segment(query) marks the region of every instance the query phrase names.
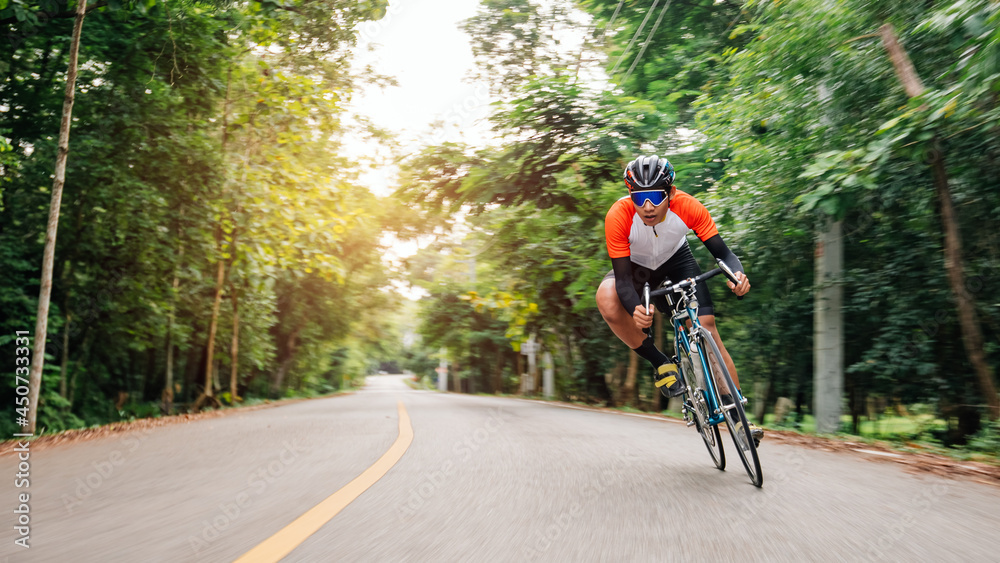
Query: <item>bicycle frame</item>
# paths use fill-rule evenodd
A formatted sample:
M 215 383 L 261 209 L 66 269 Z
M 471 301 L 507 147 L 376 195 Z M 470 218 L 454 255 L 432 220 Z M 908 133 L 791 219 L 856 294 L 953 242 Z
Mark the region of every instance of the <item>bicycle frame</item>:
M 716 385 L 714 378 L 709 376 L 712 372 L 707 363 L 706 354 L 700 340 L 697 329 L 702 328 L 697 313 L 697 300 L 688 299 L 686 295 L 682 299 L 685 311 L 675 311 L 670 320 L 674 330 L 675 344 L 693 359 L 696 355 L 704 376 L 696 380 L 705 385 L 705 397 L 710 415 L 708 422 L 712 427 L 724 421 L 720 405 L 717 400 Z M 690 329 L 685 330 L 684 323 L 686 319 L 692 320 Z M 699 374 L 683 374 L 687 377 L 696 376 Z M 695 346 L 692 351 L 692 340 Z M 692 396 L 691 400 L 698 400 Z M 691 305 L 693 300 L 696 306 Z
M 704 328 L 698 317 L 697 284 L 723 272 L 735 284 L 735 274 L 718 258 L 719 267 L 709 272 L 674 283 L 666 281 L 656 290 L 651 291 L 648 282 L 643 289 L 643 298 L 649 313 L 650 297 L 664 296 L 672 309 L 670 321 L 674 330 L 676 361 L 685 382 L 683 414 L 688 426 L 696 425 L 718 469 L 725 470 L 726 461 L 718 423 L 725 422 L 741 461 L 755 487 L 762 486 L 763 477 L 756 448 L 756 441 L 744 409 L 746 402 L 724 363 L 722 353 L 716 343 L 714 334 Z M 719 387 L 727 388 L 733 400 L 723 405 Z
M 696 354 L 702 372 L 706 377 L 701 378 L 705 386 L 705 398 L 710 415 L 707 423 L 714 427 L 724 420 L 722 412 L 723 406 L 719 404 L 716 382 L 709 375 L 713 373 L 708 364 L 707 357 L 699 335 L 703 327 L 698 318 L 698 303 L 696 297 L 696 284 L 724 272 L 730 280 L 735 277 L 722 260 L 717 260 L 720 267 L 696 277 L 687 279 L 670 285 L 666 280 L 656 291 L 648 292 L 648 283 L 643 296 L 648 309 L 649 299 L 656 295 L 679 294 L 679 302 L 675 305 L 669 297 L 667 302 L 675 308 L 670 320 L 674 330 L 674 337 L 677 347 L 683 349 L 693 360 Z M 737 388 L 729 390 L 735 400 L 743 404 L 747 403 Z M 692 326 L 685 331 L 684 320 L 690 320 Z M 699 375 L 683 373 L 685 378 Z M 697 400 L 697 396 L 690 399 Z M 696 371 L 697 367 L 691 366 Z

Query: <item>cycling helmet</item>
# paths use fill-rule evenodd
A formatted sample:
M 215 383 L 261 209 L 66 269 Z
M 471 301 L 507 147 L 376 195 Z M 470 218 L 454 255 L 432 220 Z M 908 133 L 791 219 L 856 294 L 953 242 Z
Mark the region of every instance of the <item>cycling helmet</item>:
M 659 189 L 667 190 L 672 186 L 675 176 L 675 170 L 666 158 L 661 158 L 655 155 L 636 158 L 627 165 L 623 176 L 626 184 L 630 191 L 652 190 Z

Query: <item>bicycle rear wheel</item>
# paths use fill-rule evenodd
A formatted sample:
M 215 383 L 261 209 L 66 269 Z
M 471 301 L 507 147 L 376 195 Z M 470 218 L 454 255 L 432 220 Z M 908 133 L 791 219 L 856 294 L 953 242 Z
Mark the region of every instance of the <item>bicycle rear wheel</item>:
M 737 452 L 752 483 L 757 487 L 762 487 L 763 478 L 758 455 L 742 403 L 737 400 L 731 405 L 721 407 L 727 427 L 736 447 Z M 720 405 L 722 405 L 720 387 L 727 387 L 735 398 L 736 387 L 734 384 L 715 341 L 707 329 L 702 328 L 700 341 L 704 343 L 703 349 L 707 354 L 709 368 L 713 373 L 713 378 Z
M 692 414 L 696 428 L 701 436 L 717 468 L 721 470 L 725 469 L 726 461 L 719 428 L 707 423 L 710 416 L 703 381 L 695 371 L 695 367 L 689 354 L 680 346 L 675 343 L 675 350 L 686 386 L 685 405 Z

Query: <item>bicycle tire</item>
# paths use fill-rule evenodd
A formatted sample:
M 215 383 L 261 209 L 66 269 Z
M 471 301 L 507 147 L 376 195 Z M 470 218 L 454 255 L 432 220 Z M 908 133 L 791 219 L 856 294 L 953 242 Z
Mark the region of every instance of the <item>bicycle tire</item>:
M 696 429 L 701 436 L 707 448 L 714 463 L 719 470 L 725 470 L 726 462 L 724 449 L 718 427 L 708 424 L 709 413 L 707 407 L 706 391 L 698 386 L 697 379 L 689 353 L 685 351 L 675 342 L 675 350 L 686 388 L 686 395 L 695 424 Z
M 751 433 L 750 427 L 741 402 L 736 400 L 732 408 L 722 410 L 723 416 L 737 452 L 752 483 L 757 487 L 761 487 L 763 483 L 763 476 L 757 451 Z M 710 370 L 719 372 L 714 378 L 718 403 L 722 405 L 721 394 L 718 390 L 720 380 L 732 391 L 736 389 L 716 343 L 708 330 L 701 327 L 700 340 L 706 344 L 702 348 L 710 356 L 707 363 Z

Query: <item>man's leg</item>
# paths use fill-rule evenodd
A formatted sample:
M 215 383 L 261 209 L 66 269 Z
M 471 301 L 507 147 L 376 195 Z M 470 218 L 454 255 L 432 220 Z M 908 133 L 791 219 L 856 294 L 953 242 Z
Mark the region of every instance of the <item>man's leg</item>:
M 638 348 L 648 336 L 634 324 L 632 317 L 623 307 L 616 291 L 614 278 L 609 278 L 602 281 L 597 292 L 596 298 L 599 310 L 602 316 L 617 337 L 632 349 Z
M 724 345 L 717 328 L 714 315 L 705 315 L 698 317 L 702 326 L 711 332 L 719 349 L 723 359 L 735 385 L 739 388 L 741 387 L 736 368 L 730 355 Z M 729 393 L 728 389 L 722 389 L 722 393 Z M 720 387 L 724 387 L 725 383 L 719 381 Z
M 654 383 L 666 396 L 671 397 L 683 394 L 684 386 L 677 368 L 663 352 L 657 349 L 648 335 L 635 325 L 632 317 L 624 308 L 617 294 L 614 277 L 603 280 L 596 295 L 598 307 L 603 317 L 616 336 L 640 356 L 650 362 L 654 369 Z
M 714 315 L 698 316 L 701 325 L 711 332 L 734 383 L 737 387 L 741 389 L 741 385 L 739 381 L 737 372 L 731 356 L 726 349 L 718 332 Z M 756 446 L 759 446 L 761 440 L 764 434 L 763 430 L 751 422 L 749 425 Z M 725 382 L 718 382 L 720 389 L 720 395 L 732 394 L 726 387 Z

